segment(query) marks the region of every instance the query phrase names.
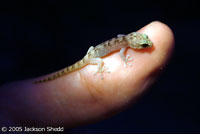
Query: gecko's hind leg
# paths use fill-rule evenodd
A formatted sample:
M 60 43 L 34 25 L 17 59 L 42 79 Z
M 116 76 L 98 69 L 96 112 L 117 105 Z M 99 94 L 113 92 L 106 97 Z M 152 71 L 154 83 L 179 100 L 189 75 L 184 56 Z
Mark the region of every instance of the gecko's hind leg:
M 105 66 L 103 60 L 100 58 L 93 58 L 89 60 L 90 65 L 91 64 L 95 64 L 98 65 L 97 71 L 93 74 L 96 75 L 98 73 L 102 74 L 101 75 L 101 79 L 103 79 L 103 72 L 108 72 L 109 73 L 111 72 L 107 71 L 108 67 Z
M 119 53 L 120 56 L 124 62 L 124 67 L 127 67 L 127 64 L 130 66 L 132 66 L 132 64 L 127 62 L 131 61 L 133 58 L 129 56 L 131 55 L 126 55 L 125 57 L 124 53 L 126 49 L 127 48 L 121 48 L 120 52 Z

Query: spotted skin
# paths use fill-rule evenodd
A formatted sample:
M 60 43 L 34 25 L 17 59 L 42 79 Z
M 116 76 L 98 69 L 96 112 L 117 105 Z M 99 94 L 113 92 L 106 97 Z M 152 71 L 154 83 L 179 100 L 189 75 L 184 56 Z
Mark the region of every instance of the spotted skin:
M 77 70 L 80 69 L 89 64 L 94 64 L 98 65 L 98 68 L 96 73 L 102 73 L 104 72 L 106 67 L 105 66 L 103 62 L 102 57 L 103 57 L 114 51 L 120 50 L 119 54 L 122 59 L 124 62 L 124 66 L 130 65 L 128 62 L 132 59 L 129 55 L 125 56 L 124 54 L 125 50 L 129 47 L 135 49 L 140 49 L 151 48 L 153 44 L 146 34 L 139 33 L 135 32 L 133 32 L 127 35 L 119 35 L 118 37 L 114 38 L 111 39 L 102 43 L 101 43 L 95 47 L 91 46 L 88 51 L 86 55 L 79 61 L 74 64 L 63 69 L 46 78 L 34 82 L 35 84 L 50 81 Z

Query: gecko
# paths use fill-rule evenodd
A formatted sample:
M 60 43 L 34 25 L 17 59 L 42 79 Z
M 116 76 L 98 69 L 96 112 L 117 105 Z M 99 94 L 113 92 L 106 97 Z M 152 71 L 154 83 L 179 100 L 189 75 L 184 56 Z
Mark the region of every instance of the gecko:
M 103 62 L 102 58 L 106 56 L 112 52 L 119 50 L 119 54 L 121 58 L 124 62 L 124 66 L 130 65 L 132 65 L 127 63 L 133 59 L 128 55 L 125 56 L 125 51 L 127 48 L 138 49 L 142 49 L 151 48 L 153 44 L 152 42 L 146 34 L 136 32 L 132 32 L 132 33 L 125 35 L 119 35 L 116 37 L 99 44 L 96 47 L 92 46 L 89 48 L 85 56 L 80 60 L 72 65 L 65 68 L 57 72 L 52 75 L 41 80 L 35 81 L 34 84 L 41 83 L 53 80 L 62 76 L 70 73 L 82 68 L 87 65 L 90 64 L 92 64 L 97 65 L 97 69 L 96 73 L 101 73 L 101 74 L 105 71 L 106 67 Z

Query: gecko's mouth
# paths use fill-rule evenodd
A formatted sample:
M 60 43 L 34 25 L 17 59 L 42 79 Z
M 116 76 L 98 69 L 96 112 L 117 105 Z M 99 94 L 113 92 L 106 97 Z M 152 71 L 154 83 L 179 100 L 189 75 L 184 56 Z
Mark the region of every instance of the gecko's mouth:
M 151 46 L 148 44 L 142 44 L 142 47 L 146 48 Z

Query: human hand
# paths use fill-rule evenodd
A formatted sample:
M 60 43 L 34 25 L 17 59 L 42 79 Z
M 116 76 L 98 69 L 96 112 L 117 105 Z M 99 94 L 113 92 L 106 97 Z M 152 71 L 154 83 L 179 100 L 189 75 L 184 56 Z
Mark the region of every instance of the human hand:
M 114 114 L 122 110 L 130 104 L 135 102 L 138 97 L 154 82 L 157 77 L 158 72 L 160 72 L 167 62 L 173 50 L 174 38 L 172 31 L 165 24 L 158 22 L 153 22 L 139 30 L 138 32 L 146 33 L 153 42 L 153 48 L 144 50 L 138 50 L 128 49 L 126 53 L 133 57 L 133 60 L 131 61 L 132 67 L 124 68 L 123 64 L 118 54 L 114 53 L 104 58 L 105 63 L 111 73 L 104 73 L 104 81 L 98 75 L 94 76 L 92 72 L 95 72 L 97 66 L 89 65 L 81 69 L 49 82 L 38 84 L 32 84 L 35 79 L 27 80 L 5 84 L 0 88 L 1 92 L 0 99 L 0 108 L 1 118 L 0 124 L 8 121 L 18 124 L 44 126 L 49 126 L 53 125 L 58 126 L 64 126 L 68 128 L 94 121 L 101 120 Z

